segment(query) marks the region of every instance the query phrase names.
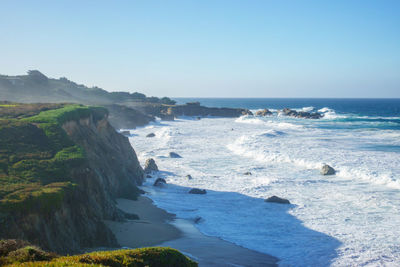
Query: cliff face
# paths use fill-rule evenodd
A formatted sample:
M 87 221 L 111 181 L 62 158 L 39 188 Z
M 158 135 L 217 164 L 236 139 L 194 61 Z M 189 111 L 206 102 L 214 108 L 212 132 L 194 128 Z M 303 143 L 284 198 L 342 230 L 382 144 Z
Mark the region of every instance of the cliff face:
M 60 125 L 73 145 L 83 148 L 85 158 L 80 165 L 68 165 L 68 172 L 62 182 L 68 181 L 69 185 L 64 187 L 60 194 L 56 195 L 57 204 L 51 199 L 52 195 L 48 191 L 49 186 L 55 187 L 58 183 L 48 183 L 34 178 L 30 178 L 35 186 L 39 186 L 43 197 L 34 203 L 39 191 L 31 192 L 21 206 L 4 209 L 5 203 L 0 211 L 0 238 L 16 238 L 26 240 L 45 249 L 61 253 L 72 253 L 79 252 L 86 247 L 109 246 L 114 247 L 118 245 L 115 238 L 109 229 L 103 223 L 103 219 L 116 220 L 124 220 L 126 215 L 115 207 L 115 198 L 122 197 L 134 199 L 140 192 L 136 185 L 141 185 L 143 177 L 143 171 L 127 138 L 116 132 L 108 122 L 106 115 L 100 116 L 95 116 L 91 113 L 84 113 L 84 115 L 66 120 Z M 5 179 L 19 181 L 11 176 L 10 168 L 4 172 L 8 175 Z M 31 134 L 39 135 L 35 131 L 23 131 L 26 136 Z M 34 123 L 29 123 L 30 127 L 36 127 L 40 128 Z M 28 189 L 20 189 L 17 193 L 24 192 Z

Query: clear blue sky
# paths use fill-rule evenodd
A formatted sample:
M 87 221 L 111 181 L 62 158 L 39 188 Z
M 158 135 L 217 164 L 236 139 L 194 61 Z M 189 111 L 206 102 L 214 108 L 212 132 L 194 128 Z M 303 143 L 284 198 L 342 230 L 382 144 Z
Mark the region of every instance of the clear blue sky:
M 243 0 L 154 1 L 150 0 L 132 1 L 66 0 L 32 1 L 2 0 L 0 16 L 0 73 L 12 75 L 25 73 L 29 69 L 38 69 L 50 77 L 57 78 L 63 76 L 89 86 L 96 85 L 110 91 L 137 91 L 156 96 L 245 97 L 400 97 L 400 1 L 374 0 L 291 1 Z

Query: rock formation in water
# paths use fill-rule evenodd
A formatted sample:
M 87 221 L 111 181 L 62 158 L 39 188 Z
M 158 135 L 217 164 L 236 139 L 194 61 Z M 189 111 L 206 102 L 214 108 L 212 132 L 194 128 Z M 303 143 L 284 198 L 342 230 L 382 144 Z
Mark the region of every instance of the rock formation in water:
M 144 172 L 147 173 L 155 172 L 159 171 L 158 166 L 156 164 L 154 159 L 152 158 L 150 158 L 146 160 L 145 165 Z
M 268 116 L 272 115 L 272 112 L 267 109 L 263 109 L 265 110 L 260 110 L 256 112 L 256 116 Z
M 325 164 L 321 169 L 320 173 L 323 175 L 334 175 L 336 173 L 335 169 L 330 166 Z
M 189 191 L 189 194 L 205 194 L 207 193 L 205 189 L 193 188 Z
M 282 204 L 290 204 L 290 201 L 286 199 L 281 198 L 276 196 L 272 196 L 265 200 L 265 202 L 268 202 Z
M 286 108 L 282 110 L 282 113 L 286 116 L 294 117 L 298 118 L 313 119 L 319 119 L 323 117 L 321 114 L 316 112 L 312 113 L 300 111 L 298 112 L 294 110 L 287 108 Z

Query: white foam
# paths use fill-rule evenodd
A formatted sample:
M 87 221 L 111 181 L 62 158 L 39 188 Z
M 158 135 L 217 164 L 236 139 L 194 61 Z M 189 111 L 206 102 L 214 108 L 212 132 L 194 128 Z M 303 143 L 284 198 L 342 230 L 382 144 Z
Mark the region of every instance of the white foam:
M 390 266 L 400 261 L 399 229 L 400 211 L 399 185 L 400 177 L 400 153 L 366 149 L 364 145 L 399 144 L 399 132 L 394 130 L 373 131 L 318 128 L 318 124 L 333 125 L 346 122 L 323 120 L 300 120 L 283 117 L 254 118 L 248 115 L 237 119 L 203 119 L 199 121 L 182 120 L 171 122 L 166 126 L 158 125 L 132 130 L 137 135 L 130 139 L 142 163 L 150 156 L 156 158 L 157 164 L 162 172 L 158 175 L 167 179 L 168 185 L 163 188 L 152 188 L 153 179 L 146 181 L 144 189 L 159 207 L 164 208 L 182 218 L 191 219 L 200 216 L 203 220 L 195 226 L 203 233 L 221 238 L 248 248 L 279 257 L 281 266 Z M 263 199 L 275 195 L 289 199 L 295 205 L 289 206 L 265 203 Z M 319 169 L 325 162 L 339 171 L 333 176 L 320 176 Z M 208 194 L 202 196 L 187 194 L 191 187 L 205 188 Z M 162 156 L 172 150 L 184 157 L 178 160 Z M 145 138 L 148 132 L 155 132 L 159 138 Z M 188 173 L 194 178 L 186 179 Z M 243 175 L 249 171 L 253 175 Z
M 306 112 L 310 112 L 314 110 L 315 108 L 312 106 L 308 107 L 303 107 L 301 110 L 301 111 Z

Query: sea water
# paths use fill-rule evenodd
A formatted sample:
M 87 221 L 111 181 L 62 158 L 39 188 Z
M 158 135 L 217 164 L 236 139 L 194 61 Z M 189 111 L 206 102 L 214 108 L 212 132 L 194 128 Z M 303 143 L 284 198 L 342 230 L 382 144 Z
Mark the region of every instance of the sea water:
M 176 99 L 180 102 L 198 101 L 205 105 L 249 108 L 254 111 L 267 107 L 275 113 L 268 117 L 244 116 L 237 118 L 202 118 L 182 117 L 170 122 L 157 121 L 145 127 L 133 130 L 130 140 L 142 164 L 149 157 L 155 158 L 161 172 L 156 176 L 165 178 L 168 184 L 163 187 L 153 187 L 154 179 L 147 179 L 143 188 L 158 206 L 176 214 L 180 218 L 195 220 L 201 218 L 196 226 L 204 234 L 221 238 L 241 246 L 278 257 L 282 266 L 400 266 L 400 99 L 394 99 L 187 99 Z M 316 120 L 284 117 L 276 111 L 285 107 L 306 111 L 317 111 L 325 115 L 322 119 Z M 338 170 L 335 176 L 322 176 L 319 172 L 323 164 L 328 164 Z M 292 205 L 268 203 L 263 200 L 273 195 L 288 199 Z M 207 189 L 207 195 L 187 194 L 191 188 Z M 183 158 L 168 158 L 168 152 L 177 152 Z M 144 136 L 153 131 L 156 135 L 153 139 Z M 193 179 L 186 178 L 189 173 Z

